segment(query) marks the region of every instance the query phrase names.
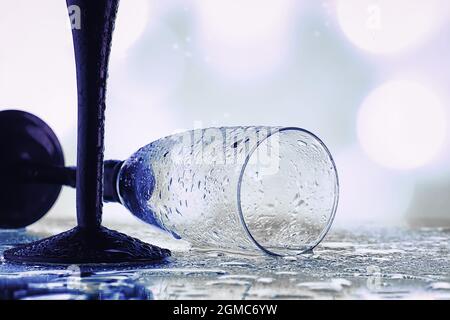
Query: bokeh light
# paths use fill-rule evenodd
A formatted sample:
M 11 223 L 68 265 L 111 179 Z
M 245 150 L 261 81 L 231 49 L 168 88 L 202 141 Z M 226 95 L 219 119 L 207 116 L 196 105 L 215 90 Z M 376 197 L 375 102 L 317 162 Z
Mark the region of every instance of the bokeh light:
M 113 59 L 119 59 L 124 58 L 128 50 L 139 38 L 144 32 L 147 25 L 151 10 L 155 10 L 152 6 L 153 1 L 145 0 L 129 0 L 120 2 L 120 10 L 118 10 L 111 57 Z
M 357 118 L 357 131 L 359 140 L 364 150 L 371 159 L 386 167 L 398 169 L 412 169 L 429 163 L 439 152 L 443 146 L 447 135 L 447 120 L 446 112 L 439 99 L 433 91 L 418 83 L 402 80 L 394 80 L 384 84 L 372 92 L 363 103 Z
M 217 71 L 223 76 L 236 80 L 242 80 L 255 79 L 269 74 L 278 68 L 285 60 L 288 52 L 290 29 L 296 3 L 292 0 L 244 0 L 240 1 L 212 0 L 207 1 L 195 0 L 198 23 L 196 30 L 199 42 L 199 50 L 204 54 L 205 59 L 213 70 Z
M 376 54 L 390 54 L 400 52 L 407 48 L 412 47 L 420 43 L 429 35 L 439 27 L 444 19 L 445 8 L 448 8 L 448 1 L 436 0 L 422 1 L 424 0 L 337 0 L 336 5 L 336 12 L 339 24 L 342 30 L 352 43 L 360 48 Z
M 281 0 L 173 0 L 169 1 L 122 0 L 118 14 L 111 57 L 106 114 L 106 158 L 124 159 L 144 144 L 174 132 L 176 128 L 263 124 L 304 127 L 318 134 L 326 143 L 336 158 L 341 184 L 341 199 L 336 219 L 346 224 L 370 220 L 376 222 L 394 218 L 406 222 L 408 213 L 419 219 L 431 217 L 439 226 L 450 220 L 443 201 L 439 206 L 434 197 L 448 192 L 450 149 L 450 97 L 447 89 L 450 83 L 449 60 L 450 1 L 446 0 L 335 0 L 311 1 Z M 75 165 L 77 98 L 74 56 L 65 0 L 48 0 L 44 3 L 26 0 L 1 0 L 0 23 L 0 109 L 17 108 L 32 112 L 48 122 L 62 142 L 68 165 Z M 54 217 L 74 217 L 74 190 L 65 189 L 56 207 Z M 117 218 L 128 216 L 125 209 L 117 206 Z M 114 219 L 114 208 L 108 208 L 104 219 Z M 377 87 L 373 85 L 380 79 L 395 79 Z M 414 201 L 410 201 L 413 187 L 415 188 Z M 393 74 L 401 77 L 389 78 Z
M 31 112 L 42 118 L 51 126 L 61 139 L 75 135 L 77 113 L 76 108 L 77 98 L 75 69 L 73 45 L 71 41 L 70 22 L 65 1 L 55 0 L 49 0 L 44 4 L 36 1 L 18 0 L 2 0 L 0 14 L 0 108 L 15 108 Z

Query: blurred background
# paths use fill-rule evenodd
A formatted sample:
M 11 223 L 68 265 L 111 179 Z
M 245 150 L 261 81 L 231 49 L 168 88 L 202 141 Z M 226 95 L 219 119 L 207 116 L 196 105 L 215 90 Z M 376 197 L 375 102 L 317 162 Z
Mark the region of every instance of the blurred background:
M 165 0 L 121 0 L 112 53 L 107 103 L 106 158 L 125 159 L 142 146 L 161 137 L 183 130 L 214 126 L 257 125 L 299 126 L 316 133 L 328 146 L 336 160 L 341 184 L 341 196 L 335 226 L 375 225 L 450 226 L 450 22 L 450 2 L 445 0 Z M 0 0 L 0 110 L 15 108 L 30 111 L 45 120 L 55 131 L 62 142 L 68 166 L 76 164 L 76 90 L 74 58 L 69 20 L 65 0 Z M 60 199 L 46 219 L 75 219 L 75 190 L 64 189 Z M 105 205 L 105 223 L 139 223 L 120 205 Z

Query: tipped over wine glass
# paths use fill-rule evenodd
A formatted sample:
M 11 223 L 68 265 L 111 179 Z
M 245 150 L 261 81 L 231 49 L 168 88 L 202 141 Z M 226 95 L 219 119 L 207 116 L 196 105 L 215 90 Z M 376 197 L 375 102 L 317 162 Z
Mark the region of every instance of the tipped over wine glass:
M 137 218 L 187 241 L 197 248 L 222 250 L 249 253 L 259 251 L 278 256 L 291 256 L 308 252 L 318 245 L 330 228 L 337 208 L 339 189 L 337 170 L 331 154 L 323 142 L 309 131 L 294 127 L 280 127 L 250 126 L 199 129 L 173 135 L 155 141 L 142 148 L 125 161 L 105 161 L 104 201 L 121 203 Z M 61 163 L 45 164 L 24 161 L 19 168 L 21 183 L 75 186 L 75 168 L 65 168 Z M 12 207 L 0 214 L 0 228 L 24 227 L 40 219 L 49 209 L 27 209 L 28 214 L 35 217 L 20 220 L 20 213 Z M 0 111 L 0 120 L 8 113 L 26 114 L 20 111 Z M 57 201 L 55 196 L 50 201 Z

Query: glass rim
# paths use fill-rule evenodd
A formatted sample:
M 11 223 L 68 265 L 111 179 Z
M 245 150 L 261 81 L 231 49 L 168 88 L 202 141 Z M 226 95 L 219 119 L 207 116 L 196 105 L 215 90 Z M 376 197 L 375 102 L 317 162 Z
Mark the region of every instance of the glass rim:
M 325 238 L 331 227 L 335 217 L 339 200 L 339 179 L 336 164 L 328 148 L 320 138 L 311 132 L 305 129 L 297 127 L 281 127 L 272 131 L 255 145 L 246 156 L 244 163 L 241 168 L 237 188 L 237 203 L 239 219 L 247 235 L 257 247 L 268 255 L 277 256 L 290 256 L 286 254 L 281 254 L 270 250 L 259 243 L 253 236 L 245 220 L 245 219 L 241 204 L 241 191 L 243 176 L 250 160 L 255 151 L 259 148 L 261 144 L 275 134 L 284 132 L 285 131 L 299 131 L 311 136 L 320 143 L 320 144 L 325 151 L 333 167 L 333 171 L 336 179 L 335 187 L 335 192 L 332 210 L 330 217 L 329 217 L 325 227 L 319 235 L 317 240 L 309 247 L 293 255 L 300 255 L 312 250 Z

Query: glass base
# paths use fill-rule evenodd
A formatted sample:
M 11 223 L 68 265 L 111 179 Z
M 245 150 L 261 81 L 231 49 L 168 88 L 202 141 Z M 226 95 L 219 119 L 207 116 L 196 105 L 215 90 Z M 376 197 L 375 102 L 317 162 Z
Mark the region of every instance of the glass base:
M 160 261 L 171 256 L 171 251 L 148 244 L 119 232 L 102 227 L 95 230 L 87 230 L 77 227 L 68 231 L 51 237 L 27 244 L 20 245 L 4 252 L 4 258 L 8 261 L 23 263 L 50 264 L 105 264 L 138 263 L 151 263 Z

